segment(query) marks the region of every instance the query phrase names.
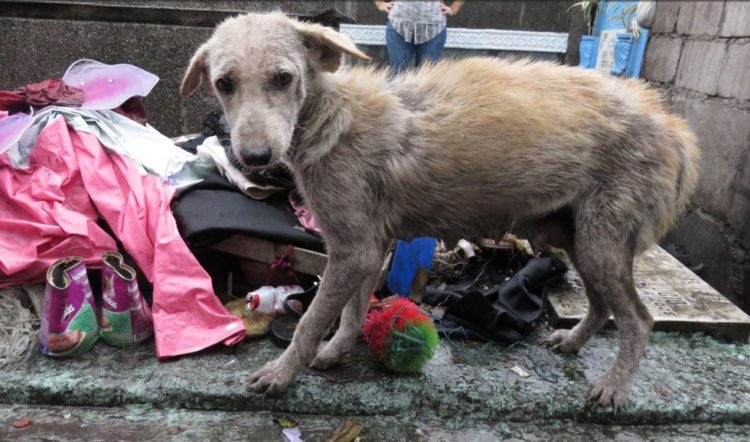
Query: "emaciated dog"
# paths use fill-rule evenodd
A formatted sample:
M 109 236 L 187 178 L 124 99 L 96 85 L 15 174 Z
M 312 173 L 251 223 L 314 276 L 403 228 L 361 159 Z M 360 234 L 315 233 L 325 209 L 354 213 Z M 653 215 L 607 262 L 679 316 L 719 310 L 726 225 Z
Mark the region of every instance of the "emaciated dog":
M 278 359 L 270 362 L 249 377 L 251 391 L 277 394 L 285 390 L 304 367 L 325 368 L 337 362 L 355 343 L 389 241 L 427 235 L 444 239 L 495 237 L 509 231 L 564 249 L 583 280 L 590 307 L 584 319 L 571 330 L 557 330 L 546 341 L 562 352 L 577 352 L 612 314 L 620 334 L 619 352 L 612 367 L 594 382 L 589 398 L 601 405 L 621 406 L 625 401 L 654 321 L 636 293 L 632 275 L 634 255 L 646 249 L 670 228 L 697 184 L 699 153 L 695 138 L 683 120 L 669 113 L 658 95 L 641 82 L 610 77 L 591 71 L 549 63 L 482 58 L 448 60 L 391 78 L 387 71 L 360 67 L 339 70 L 343 54 L 368 60 L 347 37 L 322 26 L 303 23 L 277 13 L 234 17 L 220 24 L 211 38 L 197 50 L 182 83 L 181 93 L 187 97 L 203 82 L 219 99 L 230 123 L 233 151 L 247 166 L 262 166 L 282 160 L 291 166 L 306 203 L 321 225 L 329 259 L 317 296 L 299 323 L 292 343 Z M 332 340 L 320 344 L 330 325 L 342 313 L 341 325 Z

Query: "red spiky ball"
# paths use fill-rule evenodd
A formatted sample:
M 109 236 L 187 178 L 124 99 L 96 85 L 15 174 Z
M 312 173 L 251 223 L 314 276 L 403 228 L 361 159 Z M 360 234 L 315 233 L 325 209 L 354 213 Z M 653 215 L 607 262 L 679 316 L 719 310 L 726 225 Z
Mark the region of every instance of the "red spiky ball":
M 390 298 L 384 302 L 382 307 L 372 310 L 368 315 L 363 326 L 364 339 L 378 359 L 390 369 L 401 372 L 413 372 L 419 370 L 435 352 L 438 342 L 438 336 L 433 322 L 417 305 L 405 298 Z

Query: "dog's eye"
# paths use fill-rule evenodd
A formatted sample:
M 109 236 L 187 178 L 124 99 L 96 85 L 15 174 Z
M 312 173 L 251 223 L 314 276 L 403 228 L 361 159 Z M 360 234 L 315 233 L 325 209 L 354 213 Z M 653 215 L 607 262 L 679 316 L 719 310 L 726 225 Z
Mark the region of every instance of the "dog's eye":
M 273 79 L 273 83 L 274 87 L 280 90 L 286 89 L 291 83 L 292 79 L 292 75 L 287 72 L 279 72 L 274 75 Z
M 234 89 L 234 83 L 232 79 L 226 77 L 222 77 L 217 79 L 215 83 L 217 90 L 224 94 L 231 94 Z

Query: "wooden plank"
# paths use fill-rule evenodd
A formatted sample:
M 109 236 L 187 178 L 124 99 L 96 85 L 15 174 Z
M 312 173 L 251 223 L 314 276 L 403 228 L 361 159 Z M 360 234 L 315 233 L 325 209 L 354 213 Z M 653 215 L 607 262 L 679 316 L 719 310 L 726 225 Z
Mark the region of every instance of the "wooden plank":
M 272 263 L 277 257 L 286 253 L 288 245 L 237 234 L 210 247 L 222 252 L 268 264 Z M 322 277 L 327 263 L 327 255 L 295 246 L 292 258 L 293 270 L 305 274 Z M 384 284 L 394 250 L 389 250 L 379 272 L 375 289 L 379 290 Z
M 655 319 L 655 330 L 672 331 L 701 331 L 715 333 L 739 339 L 747 339 L 750 334 L 750 317 L 725 297 L 685 267 L 675 258 L 658 246 L 654 246 L 635 260 L 634 277 L 638 293 Z M 582 282 L 571 265 L 570 270 L 565 277 L 565 281 L 550 290 L 548 308 L 551 323 L 555 326 L 569 326 L 579 321 L 586 312 L 587 303 Z
M 242 235 L 235 235 L 212 246 L 213 249 L 241 257 L 250 259 L 268 264 L 272 263 L 278 256 L 281 256 L 287 252 L 288 245 Z M 294 270 L 301 273 L 317 276 L 323 274 L 327 261 L 327 255 L 321 253 L 298 247 L 294 247 L 294 251 L 291 258 Z

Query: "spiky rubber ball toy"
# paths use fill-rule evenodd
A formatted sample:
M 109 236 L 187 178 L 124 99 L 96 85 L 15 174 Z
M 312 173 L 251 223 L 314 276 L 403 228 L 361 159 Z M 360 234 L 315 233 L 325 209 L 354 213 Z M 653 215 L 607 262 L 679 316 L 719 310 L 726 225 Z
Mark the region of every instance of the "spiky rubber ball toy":
M 435 326 L 431 318 L 424 313 L 417 305 L 405 298 L 389 298 L 383 302 L 382 307 L 377 307 L 369 312 L 363 326 L 363 333 L 365 341 L 376 356 L 386 367 L 397 372 L 410 373 L 418 371 L 435 353 L 439 340 Z

